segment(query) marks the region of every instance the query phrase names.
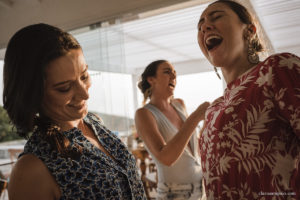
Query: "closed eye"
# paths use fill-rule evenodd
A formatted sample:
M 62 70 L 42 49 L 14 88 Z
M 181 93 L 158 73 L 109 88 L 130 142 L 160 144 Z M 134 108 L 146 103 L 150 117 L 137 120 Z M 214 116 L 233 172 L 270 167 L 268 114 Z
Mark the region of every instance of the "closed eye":
M 66 92 L 70 91 L 71 87 L 70 84 L 69 86 L 61 87 L 62 88 L 57 88 L 58 91 L 62 93 L 66 93 Z
M 212 21 L 216 21 L 218 19 L 222 17 L 222 15 L 218 15 L 214 17 L 213 17 Z
M 204 21 L 203 17 L 202 19 L 199 20 L 197 27 L 198 31 L 201 31 L 202 25 Z
M 84 81 L 89 79 L 89 74 L 86 72 L 82 77 L 81 75 L 81 80 L 83 80 Z
M 200 18 L 199 22 L 198 23 L 198 31 L 201 31 L 202 30 L 202 26 L 205 21 L 205 20 L 212 21 L 212 22 L 222 17 L 225 12 L 222 10 L 215 10 L 213 11 L 209 13 L 208 13 L 206 18 L 204 17 Z
M 202 23 L 201 25 L 199 24 L 197 28 L 199 32 L 200 30 L 201 32 L 201 27 Z
M 175 76 L 176 78 L 176 71 L 174 70 L 175 71 L 167 70 L 162 73 L 166 74 L 171 75 L 171 74 Z

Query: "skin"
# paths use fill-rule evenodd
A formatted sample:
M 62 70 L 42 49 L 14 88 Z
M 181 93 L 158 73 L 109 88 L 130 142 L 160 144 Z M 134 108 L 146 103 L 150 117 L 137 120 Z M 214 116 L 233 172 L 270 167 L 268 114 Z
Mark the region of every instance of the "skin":
M 73 127 L 77 125 L 82 118 L 87 114 L 87 101 L 89 97 L 88 90 L 90 88 L 91 84 L 89 75 L 87 71 L 88 67 L 87 66 L 81 50 L 72 50 L 65 56 L 57 59 L 50 63 L 46 70 L 45 93 L 43 102 L 42 107 L 44 114 L 52 119 L 56 123 L 60 126 L 63 131 L 68 130 Z
M 70 50 L 66 55 L 56 59 L 49 64 L 46 69 L 45 91 L 42 107 L 43 113 L 60 126 L 62 131 L 68 130 L 74 127 L 78 128 L 82 131 L 84 136 L 94 145 L 111 157 L 99 142 L 91 128 L 83 122 L 83 118 L 87 115 L 87 101 L 89 97 L 88 90 L 90 88 L 91 84 L 89 75 L 87 71 L 87 66 L 81 49 L 74 50 Z M 54 178 L 42 161 L 33 155 L 29 154 L 26 154 L 19 159 L 12 170 L 8 190 L 10 200 L 42 200 L 50 200 L 59 199 L 61 195 L 60 189 Z
M 233 81 L 239 76 L 255 65 L 250 63 L 247 58 L 248 43 L 246 39 L 247 35 L 251 36 L 255 33 L 255 29 L 254 25 L 247 25 L 241 22 L 238 16 L 230 7 L 223 3 L 218 2 L 211 5 L 203 12 L 200 18 L 198 25 L 198 43 L 202 52 L 210 62 L 214 66 L 221 67 L 222 73 L 225 80 L 227 84 Z M 211 50 L 208 50 L 205 42 L 207 38 L 212 35 L 220 36 L 223 40 L 221 44 Z
M 149 103 L 155 105 L 169 120 L 178 130 L 177 134 L 173 137 L 170 141 L 166 142 L 159 130 L 155 118 L 149 110 L 145 108 L 141 108 L 136 111 L 135 118 L 135 122 L 138 133 L 149 149 L 158 160 L 165 165 L 170 166 L 180 158 L 192 135 L 194 130 L 200 121 L 204 119 L 204 115 L 207 107 L 209 106 L 208 101 L 202 104 L 183 122 L 173 106 L 171 105 L 171 101 L 173 94 L 175 87 L 171 86 L 170 83 L 176 86 L 176 73 L 173 66 L 170 63 L 166 62 L 159 65 L 155 77 L 148 77 L 147 81 L 149 82 L 152 87 L 152 94 Z M 184 102 L 180 99 L 173 99 L 172 101 L 177 101 L 185 108 Z

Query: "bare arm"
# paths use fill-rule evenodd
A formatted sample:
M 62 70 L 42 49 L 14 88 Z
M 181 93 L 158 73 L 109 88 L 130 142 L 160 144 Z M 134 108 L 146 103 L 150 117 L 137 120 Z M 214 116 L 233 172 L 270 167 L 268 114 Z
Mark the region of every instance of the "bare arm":
M 157 125 L 156 121 L 154 117 L 148 109 L 142 108 L 137 111 L 135 117 L 135 122 L 138 133 L 149 149 L 152 153 L 159 161 L 165 165 L 170 166 L 180 157 L 183 152 L 185 147 L 188 143 L 192 135 L 194 130 L 200 121 L 204 119 L 204 115 L 206 110 L 210 103 L 206 102 L 198 107 L 186 120 L 176 135 L 168 142 L 165 141 L 160 132 Z
M 28 154 L 21 157 L 15 165 L 13 169 L 11 174 L 9 183 L 8 188 L 9 199 L 12 200 L 52 200 L 59 199 L 60 195 L 60 190 L 54 179 L 46 167 L 41 160 L 36 157 L 32 155 Z

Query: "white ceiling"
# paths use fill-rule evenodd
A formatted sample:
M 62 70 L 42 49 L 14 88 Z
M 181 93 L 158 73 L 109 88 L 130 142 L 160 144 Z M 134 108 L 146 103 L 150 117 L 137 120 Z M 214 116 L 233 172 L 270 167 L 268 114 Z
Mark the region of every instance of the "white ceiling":
M 42 22 L 54 25 L 68 31 L 101 21 L 118 17 L 129 16 L 138 13 L 182 2 L 188 0 L 0 0 L 0 48 L 4 48 L 6 45 L 9 39 L 16 31 L 25 26 L 30 24 Z
M 202 1 L 198 1 L 198 5 L 191 7 L 152 17 L 130 22 L 124 24 L 126 65 L 129 68 L 134 66 L 135 70 L 133 73 L 140 74 L 143 69 L 147 64 L 156 59 L 163 58 L 170 60 L 181 74 L 212 70 L 211 66 L 205 59 L 198 46 L 196 37 L 197 33 L 196 27 L 201 13 L 208 6 Z M 253 14 L 259 24 L 261 24 L 260 35 L 263 39 L 266 47 L 266 54 L 277 52 L 290 52 L 300 56 L 300 0 L 240 0 Z
M 158 59 L 166 59 L 173 63 L 178 73 L 179 74 L 194 73 L 213 69 L 203 56 L 197 44 L 197 30 L 196 28 L 199 17 L 209 0 L 191 0 L 178 4 L 152 11 L 140 10 L 135 12 L 131 9 L 131 15 L 119 14 L 119 21 L 109 20 L 109 23 L 93 24 L 97 21 L 92 21 L 81 19 L 81 21 L 86 21 L 86 25 L 95 24 L 86 28 L 70 32 L 77 37 L 83 47 L 90 69 L 135 74 L 139 75 L 146 65 L 152 61 Z M 262 24 L 263 28 L 261 31 L 269 52 L 290 52 L 300 56 L 300 0 L 239 0 L 254 13 L 258 21 Z M 47 2 L 47 0 L 22 0 L 25 1 Z M 153 2 L 153 0 L 144 0 L 144 2 Z M 99 26 L 103 27 L 101 29 L 93 28 Z M 0 6 L 0 23 L 1 21 L 1 8 Z M 84 33 L 87 29 L 92 31 Z M 126 0 L 118 0 L 122 3 Z M 127 4 L 123 3 L 120 7 Z M 133 18 L 137 20 L 129 20 Z
M 258 15 L 261 22 L 264 27 L 275 50 L 275 52 L 281 52 L 286 51 L 294 53 L 300 57 L 300 5 L 300 0 L 252 0 L 255 9 Z

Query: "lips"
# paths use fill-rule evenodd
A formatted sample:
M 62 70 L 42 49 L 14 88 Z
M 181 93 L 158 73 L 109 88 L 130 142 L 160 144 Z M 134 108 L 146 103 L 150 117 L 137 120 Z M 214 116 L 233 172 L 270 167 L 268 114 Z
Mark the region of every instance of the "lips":
M 223 39 L 222 37 L 216 34 L 212 34 L 208 35 L 205 39 L 205 44 L 208 51 L 209 51 L 220 45 L 222 43 Z
M 82 109 L 86 104 L 87 103 L 83 103 L 79 104 L 70 105 L 68 106 L 72 107 L 76 109 Z
M 175 84 L 171 83 L 169 83 L 169 86 L 173 87 L 174 88 L 175 88 Z

